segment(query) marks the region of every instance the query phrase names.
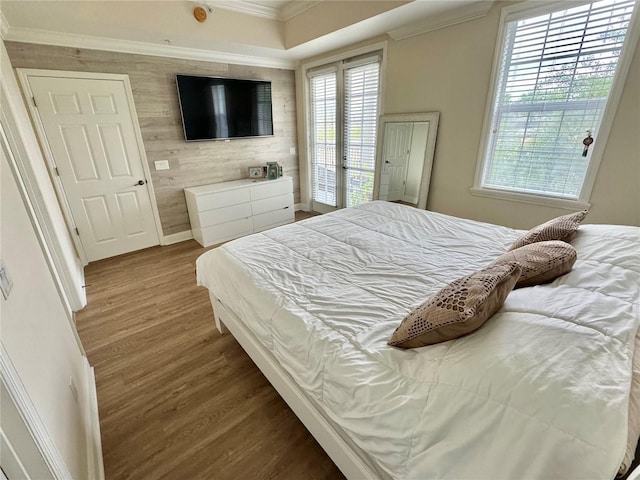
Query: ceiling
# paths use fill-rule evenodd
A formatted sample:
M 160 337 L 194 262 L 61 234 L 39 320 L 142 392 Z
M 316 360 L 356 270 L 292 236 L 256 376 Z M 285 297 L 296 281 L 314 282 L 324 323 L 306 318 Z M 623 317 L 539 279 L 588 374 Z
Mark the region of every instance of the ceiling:
M 6 40 L 126 52 L 287 68 L 292 68 L 301 60 L 384 34 L 400 39 L 485 15 L 494 0 L 293 0 L 208 0 L 200 2 L 181 0 L 168 1 L 160 0 L 127 1 L 115 0 L 30 0 L 2 0 L 0 7 L 2 14 L 2 37 Z M 195 6 L 202 6 L 209 12 L 206 22 L 200 23 L 192 16 Z

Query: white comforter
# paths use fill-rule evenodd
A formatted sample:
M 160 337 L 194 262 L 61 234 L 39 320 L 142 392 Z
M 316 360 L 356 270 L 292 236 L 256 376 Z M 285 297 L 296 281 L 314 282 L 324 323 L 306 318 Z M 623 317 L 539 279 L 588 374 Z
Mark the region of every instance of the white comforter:
M 410 479 L 614 479 L 625 453 L 633 344 L 639 321 L 638 308 L 640 277 L 640 229 L 635 227 L 583 225 L 572 243 L 579 253 L 573 271 L 549 285 L 513 290 L 502 309 L 477 332 L 454 341 L 407 351 L 388 347 L 387 340 L 407 312 L 450 281 L 484 267 L 507 249 L 520 231 L 382 202 L 373 202 L 236 240 L 198 258 L 198 280 L 238 314 L 281 364 L 333 420 L 391 477 Z

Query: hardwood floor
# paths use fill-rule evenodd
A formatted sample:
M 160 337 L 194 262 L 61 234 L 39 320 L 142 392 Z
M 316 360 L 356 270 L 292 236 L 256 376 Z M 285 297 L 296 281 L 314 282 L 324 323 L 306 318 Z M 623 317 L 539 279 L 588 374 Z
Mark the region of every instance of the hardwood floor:
M 222 336 L 216 331 L 207 291 L 195 285 L 195 259 L 206 250 L 193 240 L 165 247 L 156 247 L 90 264 L 86 269 L 88 306 L 77 315 L 77 326 L 91 364 L 95 366 L 106 480 L 125 479 L 340 479 L 344 477 L 267 381 L 230 334 Z

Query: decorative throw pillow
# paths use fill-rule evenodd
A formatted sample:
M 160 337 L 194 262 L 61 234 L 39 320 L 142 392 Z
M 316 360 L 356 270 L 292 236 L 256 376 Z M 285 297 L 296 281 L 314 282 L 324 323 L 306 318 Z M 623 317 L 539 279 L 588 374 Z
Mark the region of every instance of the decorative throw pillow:
M 549 221 L 535 227 L 515 241 L 508 250 L 513 250 L 520 247 L 537 242 L 554 240 L 558 240 L 566 242 L 570 242 L 575 236 L 577 229 L 588 213 L 588 209 L 575 213 L 557 217 Z
M 516 284 L 515 288 L 532 286 L 553 281 L 556 278 L 569 272 L 577 258 L 576 250 L 568 243 L 561 241 L 544 241 L 530 244 L 507 252 L 500 256 L 493 264 L 510 263 L 515 262 L 522 267 L 520 277 Z
M 501 306 L 521 275 L 521 267 L 516 263 L 502 263 L 497 265 L 492 265 L 482 270 L 454 281 L 442 289 L 408 314 L 394 332 L 388 344 L 402 348 L 415 348 L 451 340 L 475 331 L 483 325 Z

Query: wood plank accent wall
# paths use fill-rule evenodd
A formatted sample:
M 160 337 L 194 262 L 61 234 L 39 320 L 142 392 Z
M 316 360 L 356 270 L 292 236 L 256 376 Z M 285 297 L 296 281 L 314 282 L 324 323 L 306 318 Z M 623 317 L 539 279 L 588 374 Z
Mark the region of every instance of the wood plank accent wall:
M 249 66 L 187 60 L 82 49 L 11 42 L 5 42 L 13 67 L 88 72 L 129 74 L 133 95 L 156 196 L 163 232 L 168 235 L 191 229 L 182 188 L 244 178 L 248 177 L 248 167 L 261 165 L 269 161 L 278 161 L 283 167 L 284 174 L 293 177 L 295 203 L 300 202 L 298 155 L 290 155 L 290 147 L 296 147 L 296 115 L 294 71 Z M 175 79 L 177 73 L 265 80 L 272 81 L 274 137 L 243 139 L 227 141 L 185 142 L 183 132 Z M 153 164 L 157 160 L 169 160 L 170 170 L 156 171 Z

